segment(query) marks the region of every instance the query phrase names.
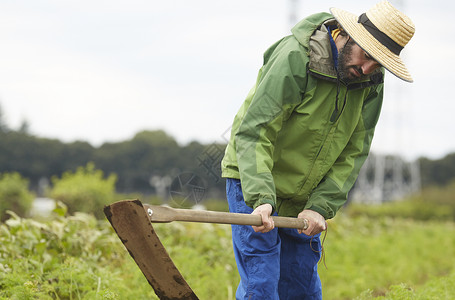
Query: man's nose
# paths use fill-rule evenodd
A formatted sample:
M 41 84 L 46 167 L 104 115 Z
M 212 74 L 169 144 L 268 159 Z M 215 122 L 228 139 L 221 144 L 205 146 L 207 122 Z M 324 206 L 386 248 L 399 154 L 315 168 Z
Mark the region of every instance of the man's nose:
M 363 64 L 361 68 L 363 73 L 363 74 L 367 75 L 371 73 L 376 70 L 379 66 L 377 62 L 370 60 Z

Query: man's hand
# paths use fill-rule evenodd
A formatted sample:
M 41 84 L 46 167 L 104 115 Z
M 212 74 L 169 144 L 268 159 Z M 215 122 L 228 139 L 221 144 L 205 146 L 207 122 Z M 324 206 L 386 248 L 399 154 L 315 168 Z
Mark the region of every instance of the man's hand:
M 252 226 L 255 232 L 259 232 L 264 233 L 271 231 L 274 227 L 274 222 L 271 216 L 271 214 L 273 210 L 272 206 L 269 204 L 264 204 L 257 207 L 256 208 L 251 214 L 256 214 L 261 216 L 263 225 L 259 226 Z
M 327 224 L 323 216 L 317 212 L 310 210 L 303 210 L 300 214 L 299 212 L 298 218 L 306 219 L 308 222 L 308 227 L 306 230 L 298 229 L 299 234 L 303 233 L 309 236 L 311 236 L 319 233 L 327 229 Z

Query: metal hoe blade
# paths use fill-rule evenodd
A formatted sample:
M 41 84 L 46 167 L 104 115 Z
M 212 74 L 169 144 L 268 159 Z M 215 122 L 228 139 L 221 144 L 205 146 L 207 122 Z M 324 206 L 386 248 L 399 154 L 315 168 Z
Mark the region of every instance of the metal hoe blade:
M 183 277 L 174 264 L 158 237 L 142 204 L 139 200 L 124 200 L 104 207 L 104 213 L 124 245 L 160 299 L 181 299 L 196 300 L 198 298 Z

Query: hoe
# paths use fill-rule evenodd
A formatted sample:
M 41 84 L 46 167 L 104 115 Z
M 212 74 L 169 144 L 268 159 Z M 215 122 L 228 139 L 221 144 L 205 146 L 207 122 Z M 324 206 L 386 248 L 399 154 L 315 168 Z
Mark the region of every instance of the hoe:
M 262 224 L 261 216 L 257 215 L 183 209 L 178 209 L 162 206 L 155 206 L 142 203 L 138 200 L 123 200 L 104 207 L 104 213 L 124 245 L 160 299 L 187 299 L 192 300 L 198 298 L 174 264 L 158 237 L 151 223 L 167 223 L 175 221 L 198 222 L 258 226 Z M 308 225 L 305 219 L 282 217 L 273 216 L 275 227 L 300 228 L 306 229 Z

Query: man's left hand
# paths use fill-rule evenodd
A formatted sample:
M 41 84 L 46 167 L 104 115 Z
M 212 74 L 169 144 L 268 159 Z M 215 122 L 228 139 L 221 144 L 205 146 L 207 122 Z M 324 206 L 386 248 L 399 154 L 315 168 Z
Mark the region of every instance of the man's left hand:
M 303 210 L 300 214 L 299 212 L 298 218 L 306 219 L 308 222 L 309 227 L 305 230 L 301 229 L 298 229 L 299 234 L 303 233 L 309 236 L 311 236 L 319 233 L 326 230 L 327 228 L 327 224 L 324 217 L 322 215 L 315 211 L 311 210 Z

